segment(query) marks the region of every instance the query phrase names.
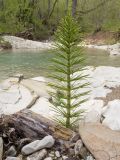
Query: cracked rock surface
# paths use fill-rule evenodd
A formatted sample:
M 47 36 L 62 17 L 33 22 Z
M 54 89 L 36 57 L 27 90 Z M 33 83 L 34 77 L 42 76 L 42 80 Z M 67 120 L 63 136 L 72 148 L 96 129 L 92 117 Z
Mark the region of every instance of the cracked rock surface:
M 7 80 L 9 81 L 7 81 L 0 85 L 0 114 L 4 114 L 7 115 L 12 114 L 25 108 L 30 104 L 33 98 L 33 97 L 30 91 L 26 88 L 18 83 L 11 81 Z

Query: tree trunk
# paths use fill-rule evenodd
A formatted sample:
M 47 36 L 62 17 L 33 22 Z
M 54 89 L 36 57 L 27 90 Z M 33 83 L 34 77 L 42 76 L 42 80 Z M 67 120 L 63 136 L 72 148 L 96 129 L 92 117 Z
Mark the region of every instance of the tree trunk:
M 48 135 L 52 135 L 55 139 L 69 140 L 73 137 L 74 133 L 73 131 L 64 127 L 59 125 L 53 121 L 42 116 L 31 111 L 27 109 L 23 110 L 22 111 L 10 116 L 4 120 L 8 125 L 10 127 L 14 127 L 18 134 L 22 134 L 23 137 L 25 137 L 33 139 L 40 139 Z
M 66 0 L 66 3 L 65 8 L 66 6 L 65 11 L 65 15 L 67 13 L 69 5 L 69 0 Z
M 72 0 L 72 16 L 75 17 L 77 5 L 77 0 Z
M 51 8 L 51 0 L 48 0 L 48 16 L 50 14 Z

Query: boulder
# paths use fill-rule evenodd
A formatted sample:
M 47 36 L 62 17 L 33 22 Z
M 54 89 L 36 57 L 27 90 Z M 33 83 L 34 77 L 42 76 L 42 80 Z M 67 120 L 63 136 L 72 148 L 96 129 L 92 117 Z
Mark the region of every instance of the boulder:
M 120 160 L 120 132 L 114 131 L 103 125 L 99 123 L 81 123 L 80 125 L 79 132 L 83 142 L 87 148 L 92 154 L 96 160 Z
M 2 160 L 3 152 L 3 140 L 1 136 L 0 138 L 0 160 Z
M 100 122 L 101 115 L 102 113 L 103 101 L 101 100 L 100 100 L 93 99 L 89 100 L 81 105 L 79 109 L 83 109 L 85 112 L 83 114 L 84 116 L 82 120 L 84 120 L 84 122 Z
M 50 148 L 54 145 L 55 141 L 52 136 L 48 135 L 50 136 L 47 136 L 41 140 L 37 140 L 23 147 L 21 152 L 22 152 L 23 155 L 28 155 L 36 152 L 37 151 L 42 150 L 40 149 Z
M 107 109 L 104 109 L 103 115 L 105 119 L 104 119 L 102 123 L 107 126 L 113 130 L 117 130 L 120 131 L 120 100 L 113 100 L 115 101 L 110 101 L 106 107 L 105 108 Z

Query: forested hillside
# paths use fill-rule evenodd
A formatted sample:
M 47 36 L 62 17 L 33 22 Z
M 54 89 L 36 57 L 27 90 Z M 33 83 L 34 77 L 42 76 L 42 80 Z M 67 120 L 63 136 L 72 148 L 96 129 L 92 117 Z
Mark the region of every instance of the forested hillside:
M 0 0 L 0 33 L 2 34 L 6 33 L 25 37 L 25 36 L 30 39 L 36 39 L 40 40 L 49 39 L 54 33 L 61 18 L 66 14 L 68 9 L 71 4 L 72 7 L 72 14 L 78 21 L 80 25 L 83 32 L 87 34 L 88 33 L 95 33 L 99 31 L 106 31 L 119 32 L 120 26 L 120 0 Z

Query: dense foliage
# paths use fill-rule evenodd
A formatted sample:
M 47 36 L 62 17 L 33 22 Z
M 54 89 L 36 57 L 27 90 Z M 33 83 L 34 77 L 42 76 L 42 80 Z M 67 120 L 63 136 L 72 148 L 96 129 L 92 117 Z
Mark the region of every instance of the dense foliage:
M 76 22 L 72 17 L 72 15 L 68 14 L 62 21 L 56 33 L 56 45 L 59 50 L 58 50 L 56 55 L 53 61 L 51 68 L 50 76 L 48 76 L 54 80 L 48 85 L 53 88 L 53 91 L 51 92 L 50 93 L 53 98 L 52 102 L 53 106 L 52 108 L 53 108 L 56 113 L 55 119 L 63 125 L 64 125 L 69 128 L 71 128 L 81 117 L 83 112 L 80 108 L 80 105 L 86 101 L 86 98 L 83 97 L 90 91 L 81 91 L 81 89 L 86 87 L 87 85 L 88 87 L 88 83 L 83 80 L 85 80 L 87 76 L 82 73 L 83 69 L 84 56 L 83 55 L 82 48 L 77 46 L 79 44 L 80 38 L 80 32 L 79 27 Z
M 94 32 L 102 30 L 113 31 L 119 31 L 120 25 L 120 0 L 0 0 L 0 33 L 7 33 L 14 34 L 22 32 L 26 34 L 28 34 L 28 38 L 39 39 L 47 39 L 53 34 L 56 29 L 60 19 L 66 14 L 68 9 L 68 5 L 71 4 L 72 6 L 72 15 L 75 16 L 82 27 L 82 31 L 86 33 Z

